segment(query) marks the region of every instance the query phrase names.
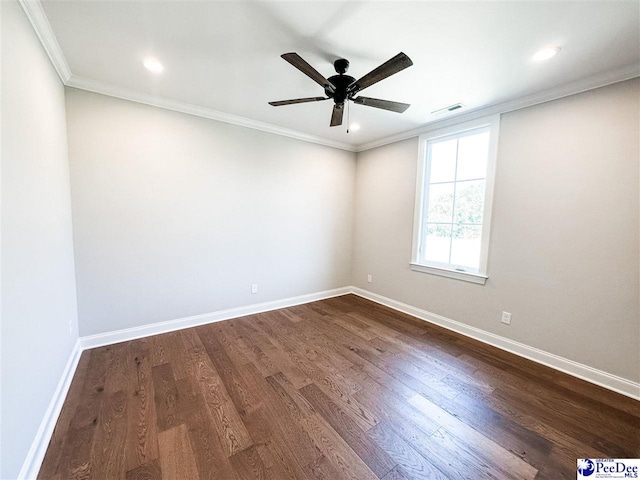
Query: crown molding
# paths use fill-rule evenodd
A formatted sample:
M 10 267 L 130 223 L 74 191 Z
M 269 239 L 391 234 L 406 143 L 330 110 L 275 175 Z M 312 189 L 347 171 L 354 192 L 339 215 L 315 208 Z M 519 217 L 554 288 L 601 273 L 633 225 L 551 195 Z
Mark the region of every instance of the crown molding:
M 355 152 L 360 152 L 415 137 L 430 131 L 487 116 L 505 113 L 547 102 L 597 88 L 632 79 L 640 76 L 640 63 L 637 63 L 580 80 L 505 102 L 482 107 L 465 112 L 458 113 L 444 119 L 427 123 L 417 128 L 356 146 Z
M 413 129 L 356 146 L 341 142 L 336 142 L 317 136 L 259 121 L 160 96 L 156 96 L 117 86 L 108 83 L 74 75 L 64 82 L 67 86 L 127 100 L 219 121 L 335 148 L 353 152 L 360 152 L 415 137 L 434 130 L 492 115 L 505 113 L 540 104 L 590 90 L 635 78 L 640 76 L 640 64 L 635 64 L 549 89 L 502 103 L 482 107 L 452 115 L 445 119 L 429 122 Z M 34 3 L 39 0 L 19 0 L 23 2 Z
M 134 90 L 121 87 L 108 83 L 74 75 L 65 83 L 67 86 L 148 105 L 188 114 L 249 128 L 335 148 L 355 152 L 355 146 L 346 143 L 333 141 L 317 136 L 236 115 L 226 113 L 176 100 L 144 93 Z
M 39 0 L 18 0 L 25 13 L 33 27 L 39 39 L 50 59 L 63 84 L 67 84 L 72 75 L 65 57 L 52 29 L 47 17 Z

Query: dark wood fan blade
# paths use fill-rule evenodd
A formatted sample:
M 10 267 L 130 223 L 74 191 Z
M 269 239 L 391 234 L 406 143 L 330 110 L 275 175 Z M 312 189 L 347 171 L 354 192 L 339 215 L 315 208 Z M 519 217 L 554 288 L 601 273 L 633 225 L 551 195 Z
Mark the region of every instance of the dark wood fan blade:
M 343 116 L 344 110 L 343 105 L 341 105 L 335 104 L 333 108 L 330 126 L 332 127 L 341 125 L 342 123 Z
M 367 97 L 360 96 L 352 100 L 357 104 L 378 108 L 396 112 L 401 113 L 407 110 L 410 106 L 410 104 L 379 99 Z
M 301 103 L 312 102 L 322 101 L 328 99 L 328 97 L 309 97 L 307 98 L 292 99 L 290 100 L 277 101 L 267 102 L 273 106 L 279 106 L 295 104 Z
M 414 64 L 407 55 L 402 52 L 362 77 L 356 81 L 350 89 L 351 91 L 356 92 L 364 89 Z
M 330 87 L 333 91 L 336 87 L 315 69 L 303 59 L 296 53 L 285 53 L 280 56 L 287 61 L 317 83 L 323 87 Z

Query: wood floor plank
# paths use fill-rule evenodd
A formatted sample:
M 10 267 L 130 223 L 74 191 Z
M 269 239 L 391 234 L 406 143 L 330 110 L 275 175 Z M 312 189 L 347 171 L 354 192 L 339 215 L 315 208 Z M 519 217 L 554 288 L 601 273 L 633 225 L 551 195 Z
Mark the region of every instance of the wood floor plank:
M 244 365 L 252 361 L 248 354 L 248 350 L 244 342 L 239 341 L 238 336 L 238 332 L 232 327 L 234 324 L 230 322 L 219 322 L 211 331 L 215 332 L 217 338 L 222 345 L 226 353 L 235 365 Z
M 183 423 L 182 414 L 178 404 L 178 394 L 171 364 L 166 363 L 152 367 L 152 374 L 156 415 L 156 424 L 159 432 L 175 427 Z
M 341 408 L 350 414 L 351 418 L 363 432 L 377 425 L 380 421 L 374 413 L 370 409 L 363 405 L 355 398 L 341 389 L 332 379 L 330 375 L 315 384 L 323 393 Z
M 191 375 L 201 389 L 205 402 L 214 421 L 214 426 L 221 442 L 225 447 L 228 457 L 252 445 L 253 441 L 222 382 L 197 334 L 194 330 L 186 330 L 181 333 L 186 352 L 191 358 Z
M 304 471 L 304 466 L 317 460 L 323 454 L 314 444 L 290 410 L 283 402 L 281 397 L 263 378 L 256 378 L 255 381 L 263 391 L 264 401 L 261 407 L 251 419 L 253 425 L 259 423 L 268 428 L 267 441 L 281 445 L 281 450 L 291 454 L 295 461 L 296 467 L 300 472 Z M 255 442 L 261 441 L 258 437 L 254 437 Z
M 91 463 L 90 458 L 91 448 L 96 430 L 96 426 L 92 424 L 83 427 L 79 429 L 71 428 L 67 435 L 67 440 L 62 451 L 58 467 L 56 473 L 56 477 L 60 479 L 83 479 L 90 478 L 91 474 Z M 45 479 L 49 477 L 38 477 Z
M 176 381 L 176 386 L 184 413 L 183 417 L 188 431 L 194 457 L 199 474 L 200 480 L 226 480 L 235 478 L 225 449 L 214 426 L 215 421 L 212 417 L 206 405 L 202 392 L 190 377 Z
M 126 438 L 127 424 L 126 420 L 127 410 L 127 398 L 126 391 L 121 390 L 107 395 L 101 405 L 100 421 L 93 439 L 91 454 L 91 461 L 92 475 L 96 478 L 122 478 L 125 472 L 124 453 Z
M 299 393 L 293 384 L 289 382 L 285 375 L 280 372 L 271 376 L 270 376 L 265 379 L 274 391 L 279 395 L 284 406 L 287 408 L 294 419 L 299 420 L 313 415 L 315 411 L 309 402 L 302 396 Z
M 397 463 L 391 458 L 375 443 L 370 441 L 364 434 L 350 415 L 343 410 L 321 391 L 315 384 L 312 384 L 300 389 L 301 394 L 306 398 L 313 407 L 349 445 L 376 475 L 381 477 L 388 473 Z
M 336 353 L 334 343 L 324 335 L 322 331 L 318 328 L 321 324 L 308 322 L 304 321 L 296 325 L 296 334 L 292 337 L 300 345 L 312 345 L 314 354 L 318 356 L 313 361 L 326 372 L 336 374 L 353 366 L 349 359 Z
M 82 400 L 78 405 L 69 426 L 75 430 L 79 430 L 87 426 L 95 426 L 98 421 L 99 412 L 101 403 L 104 396 L 104 385 L 105 385 L 109 354 L 111 347 L 102 347 L 92 350 L 87 372 L 81 395 Z
M 181 354 L 182 345 L 181 332 L 171 332 L 152 337 L 157 350 L 162 351 L 162 358 L 166 361 L 163 363 L 167 363 L 171 364 L 173 376 L 176 381 L 188 377 L 188 371 L 182 355 Z
M 254 445 L 258 452 L 263 463 L 266 473 L 266 478 L 272 479 L 291 480 L 297 480 L 296 471 L 284 462 L 284 457 L 280 457 L 278 454 L 277 448 L 273 448 L 272 442 L 267 444 L 258 444 Z M 302 478 L 308 478 L 305 474 Z
M 268 360 L 268 364 L 272 366 L 271 371 L 268 376 L 278 372 L 284 372 L 297 388 L 309 384 L 311 380 L 306 372 L 299 367 L 300 363 L 296 361 L 298 358 L 291 355 L 287 348 L 279 341 L 270 335 L 270 330 L 264 330 L 258 322 L 257 318 L 252 326 L 245 325 L 245 334 L 257 345 L 261 352 Z
M 310 464 L 305 467 L 308 472 L 309 476 L 315 480 L 334 480 L 343 477 L 342 473 L 323 455 L 317 461 Z
M 585 435 L 586 439 L 591 439 L 591 444 L 584 443 L 576 434 L 570 435 L 563 431 L 559 430 L 553 422 L 545 421 L 540 416 L 532 415 L 531 409 L 525 405 L 518 407 L 519 402 L 513 401 L 505 401 L 493 395 L 478 394 L 471 398 L 462 393 L 454 402 L 438 404 L 444 409 L 457 416 L 476 429 L 484 431 L 493 431 L 493 438 L 500 440 L 501 434 L 495 430 L 499 425 L 504 424 L 507 418 L 517 425 L 509 428 L 518 431 L 518 436 L 502 443 L 511 445 L 516 452 L 526 452 L 530 463 L 537 467 L 545 463 L 539 457 L 547 454 L 539 451 L 538 446 L 546 439 L 547 444 L 546 451 L 550 451 L 553 444 L 558 452 L 569 452 L 582 451 L 584 456 L 591 458 L 602 458 L 603 453 L 600 449 L 600 442 L 593 440 L 599 436 L 592 434 Z M 490 421 L 482 421 L 486 416 L 490 416 Z M 582 428 L 576 424 L 576 428 Z M 522 457 L 526 455 L 517 454 Z
M 162 474 L 165 479 L 179 479 L 199 480 L 199 474 L 197 468 L 186 425 L 182 424 L 158 433 L 158 442 L 160 454 L 160 465 Z
M 512 416 L 506 415 L 492 409 L 474 399 L 461 394 L 452 402 L 442 402 L 438 404 L 443 409 L 463 421 L 468 425 L 510 451 L 536 468 L 540 468 L 548 463 L 548 457 L 552 450 L 554 444 L 547 438 L 539 433 L 529 428 Z M 586 453 L 594 453 L 581 449 Z
M 277 469 L 285 471 L 287 477 L 304 479 L 309 478 L 304 468 L 306 464 L 317 460 L 320 455 L 314 455 L 313 448 L 309 441 L 302 440 L 300 452 L 297 448 L 297 444 L 283 431 L 279 422 L 280 418 L 273 414 L 273 410 L 267 404 L 249 415 L 245 420 L 248 427 L 251 431 L 257 445 L 265 445 L 273 462 L 277 464 Z M 292 437 L 299 436 L 299 432 L 295 432 Z
M 339 476 L 334 478 L 359 479 L 378 478 L 363 461 L 349 446 L 345 441 L 313 408 L 306 398 L 280 373 L 267 379 L 272 386 L 281 396 L 286 393 L 285 403 L 296 420 L 303 429 L 326 460 L 318 459 L 305 465 L 305 471 L 313 477 L 321 471 L 326 473 L 331 470 L 340 472 Z M 325 462 L 332 466 L 323 466 Z
M 540 467 L 538 473 L 535 478 L 535 480 L 574 480 L 576 477 L 576 460 L 573 458 L 566 458 L 562 455 L 557 455 L 556 449 L 552 449 L 545 462 Z
M 399 335 L 397 331 L 379 323 L 369 318 L 367 315 L 357 311 L 352 311 L 344 316 L 348 318 L 352 318 L 356 320 L 362 324 L 367 325 L 372 332 L 375 332 L 378 337 L 387 339 L 387 340 L 395 337 Z
M 317 323 L 313 325 L 313 327 L 327 337 L 332 343 L 340 345 L 348 350 L 358 354 L 362 352 L 369 356 L 376 356 L 380 353 L 365 340 L 362 338 L 336 324 Z M 342 369 L 349 368 L 355 364 L 348 355 L 347 357 L 351 365 L 346 365 Z
M 575 458 L 602 458 L 640 455 L 640 402 L 636 401 L 357 296 L 349 295 L 94 349 L 82 355 L 38 477 L 47 480 L 124 478 L 128 480 L 190 478 L 201 480 L 269 479 L 274 480 L 393 480 L 453 478 L 557 480 L 575 478 Z
M 346 318 L 340 317 L 332 319 L 333 323 L 342 327 L 352 332 L 367 341 L 369 341 L 378 337 L 377 333 L 373 331 L 365 324 L 364 324 L 354 317 L 349 317 L 347 314 Z
M 129 342 L 114 345 L 110 352 L 104 391 L 105 396 L 101 405 L 100 414 L 100 421 L 96 428 L 91 451 L 91 462 L 92 476 L 99 478 L 121 478 L 125 476 L 126 466 L 123 454 L 127 436 L 127 411 L 129 398 L 128 394 L 128 379 L 130 372 L 130 355 Z
M 131 342 L 130 349 L 130 354 L 133 364 L 130 374 L 127 393 L 129 398 L 129 403 L 127 411 L 127 435 L 125 443 L 125 471 L 132 471 L 145 465 L 154 465 L 154 461 L 158 458 L 156 415 L 149 343 L 143 339 Z
M 409 403 L 409 408 L 383 408 L 382 412 L 393 412 L 392 415 L 396 416 L 400 413 L 401 417 L 387 419 L 388 425 L 392 425 L 394 430 L 399 434 L 405 438 L 414 442 L 413 445 L 420 445 L 420 434 L 413 432 L 411 426 L 415 425 L 424 430 L 427 436 L 430 435 L 442 425 L 444 419 L 454 423 L 456 417 L 452 416 L 447 416 L 443 410 L 442 416 L 432 415 L 425 415 L 416 410 L 411 403 L 415 403 L 416 393 L 406 399 Z M 370 389 L 366 388 L 355 396 L 368 405 L 375 404 L 375 397 L 369 396 L 365 396 Z M 399 384 L 391 382 L 381 373 L 380 379 L 384 383 L 390 383 L 397 386 Z M 478 435 L 478 432 L 468 432 L 466 428 L 463 428 L 461 433 L 468 435 Z M 372 390 L 379 389 L 387 389 L 384 385 L 379 384 L 371 387 Z M 395 402 L 396 405 L 403 405 L 403 399 L 397 398 Z M 364 385 L 371 386 L 364 378 L 361 381 Z M 411 394 L 411 390 L 407 390 L 406 395 Z M 506 438 L 510 441 L 513 440 L 511 436 Z M 544 459 L 544 452 L 539 456 Z M 494 445 L 493 448 L 499 448 L 499 445 Z M 504 435 L 498 438 L 504 440 Z M 466 427 L 466 424 L 459 424 Z M 460 413 L 456 411 L 456 416 Z M 505 454 L 502 450 L 498 451 Z
M 251 382 L 243 381 L 243 376 L 241 372 L 245 365 L 236 365 L 227 354 L 214 332 L 205 328 L 198 328 L 196 331 L 206 350 L 210 359 L 219 375 L 237 411 L 242 418 L 261 405 L 262 400 L 260 391 L 254 388 Z
M 253 446 L 248 448 L 231 456 L 230 460 L 237 477 L 243 480 L 266 480 L 266 469 L 257 449 Z
M 128 470 L 125 475 L 125 480 L 162 480 L 162 475 L 159 463 L 157 459 L 152 462 L 147 464 L 141 465 L 133 469 Z
M 380 355 L 380 362 L 385 362 L 388 367 L 396 370 L 401 371 L 417 380 L 430 390 L 435 391 L 447 398 L 452 399 L 456 397 L 460 392 L 460 390 L 449 384 L 442 381 L 446 376 L 434 369 L 423 368 L 417 361 L 416 357 L 408 354 L 403 355 L 395 352 L 394 350 L 390 350 Z
M 283 350 L 295 350 L 309 359 L 323 370 L 327 372 L 336 372 L 350 367 L 351 365 L 346 359 L 336 356 L 331 343 L 322 338 L 316 330 L 312 328 L 310 322 L 302 321 L 292 325 L 279 311 L 270 312 L 269 322 L 259 320 L 258 324 L 268 335 L 273 342 L 280 345 Z M 329 321 L 323 317 L 322 321 Z
M 62 452 L 55 473 L 61 478 L 85 478 L 91 471 L 90 455 L 92 442 L 98 426 L 101 407 L 104 397 L 104 386 L 111 347 L 103 347 L 92 350 L 81 394 L 81 399 L 70 423 L 66 439 L 62 446 Z
M 357 349 L 356 353 L 365 360 L 407 386 L 415 392 L 428 396 L 435 394 L 451 399 L 455 398 L 459 392 L 439 381 L 428 373 L 425 369 L 421 369 L 412 358 L 406 359 L 385 355 L 375 355 L 365 349 Z
M 425 340 L 425 334 L 418 339 L 399 334 L 394 337 L 381 337 L 383 341 L 391 344 L 397 349 L 420 359 L 421 365 L 428 366 L 430 370 L 438 371 L 441 377 L 447 374 L 463 380 L 473 379 L 472 375 L 477 371 L 478 367 L 465 361 L 459 357 L 447 353 L 435 347 L 430 347 L 429 343 Z
M 367 432 L 367 436 L 374 441 L 384 449 L 390 457 L 408 473 L 410 478 L 418 480 L 446 480 L 447 476 L 439 470 L 416 450 L 403 440 L 384 423 L 381 423 Z
M 341 475 L 337 478 L 349 480 L 373 480 L 379 478 L 338 433 L 333 429 L 329 423 L 316 413 L 302 420 L 303 427 L 313 441 L 318 447 L 327 459 Z
M 267 470 L 285 470 L 285 475 L 297 478 L 307 478 L 303 468 L 307 463 L 317 460 L 320 454 L 303 430 L 300 425 L 296 424 L 280 394 L 273 389 L 253 364 L 249 363 L 238 368 L 240 375 L 238 381 L 243 389 L 253 389 L 256 397 L 261 399 L 259 405 L 246 412 L 242 420 L 247 429 L 251 432 L 251 437 L 256 445 L 263 445 L 267 447 L 264 453 L 270 456 L 273 467 Z
M 502 472 L 505 478 L 509 478 L 512 472 L 516 472 L 518 478 L 534 478 L 537 470 L 517 456 L 455 417 L 420 395 L 416 396 L 409 400 L 412 405 L 434 421 L 439 424 L 454 437 L 462 439 L 466 448 L 472 449 L 481 456 L 489 461 L 496 471 Z
M 399 464 L 395 468 L 382 478 L 382 480 L 411 480 L 412 476 L 411 478 Z
M 399 428 L 405 429 L 409 432 L 413 432 L 412 426 L 422 432 L 422 435 L 429 436 L 440 428 L 440 424 L 425 416 L 417 409 L 412 406 L 408 401 L 397 394 L 387 387 L 379 384 L 370 379 L 362 378 L 363 389 L 355 395 L 359 402 L 374 412 L 382 420 Z

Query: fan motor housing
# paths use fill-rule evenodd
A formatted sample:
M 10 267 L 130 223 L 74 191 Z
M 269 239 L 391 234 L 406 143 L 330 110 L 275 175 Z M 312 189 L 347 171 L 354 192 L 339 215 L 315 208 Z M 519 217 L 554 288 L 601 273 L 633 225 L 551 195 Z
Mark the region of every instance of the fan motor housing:
M 328 79 L 335 87 L 335 92 L 325 87 L 325 93 L 329 98 L 333 98 L 336 104 L 340 104 L 347 100 L 349 96 L 347 92 L 349 86 L 353 84 L 356 80 L 355 78 L 348 75 L 339 74 L 328 78 Z

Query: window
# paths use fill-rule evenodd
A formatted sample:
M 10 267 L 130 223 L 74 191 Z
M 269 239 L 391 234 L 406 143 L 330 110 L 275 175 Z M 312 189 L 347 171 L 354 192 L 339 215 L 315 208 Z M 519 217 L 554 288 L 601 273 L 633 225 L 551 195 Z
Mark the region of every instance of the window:
M 431 132 L 420 137 L 420 155 L 418 161 L 417 189 L 412 259 L 411 265 L 413 270 L 484 284 L 487 277 L 487 261 L 494 173 L 499 121 L 499 116 L 493 116 Z

